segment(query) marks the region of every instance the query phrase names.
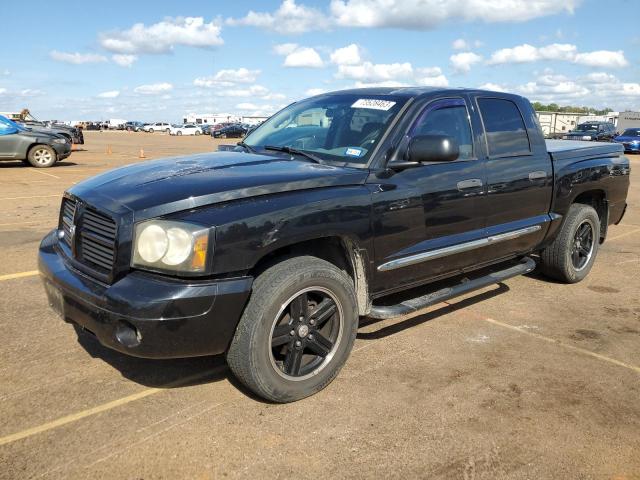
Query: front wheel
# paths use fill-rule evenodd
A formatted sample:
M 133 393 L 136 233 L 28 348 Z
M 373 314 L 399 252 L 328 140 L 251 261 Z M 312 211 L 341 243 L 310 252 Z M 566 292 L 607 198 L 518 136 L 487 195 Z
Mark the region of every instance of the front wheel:
M 180 131 L 178 131 L 177 134 L 178 136 L 182 136 L 182 132 Z
M 57 155 L 54 149 L 47 145 L 36 145 L 29 151 L 28 156 L 28 161 L 31 166 L 38 168 L 47 168 L 51 166 L 56 163 L 57 159 Z
M 559 233 L 555 239 L 546 249 L 541 252 L 542 270 L 545 275 L 566 283 L 576 283 L 582 280 L 587 276 L 593 265 L 598 251 L 600 236 L 600 219 L 595 209 L 589 205 L 581 204 L 573 204 L 570 208 Z
M 154 133 L 154 129 L 152 128 L 148 130 L 148 132 L 153 134 Z
M 241 318 L 227 354 L 227 361 L 234 375 L 254 393 L 268 400 L 281 403 L 296 401 L 320 391 L 335 378 L 345 362 L 352 348 L 357 331 L 358 317 L 356 298 L 352 281 L 345 273 L 332 264 L 315 257 L 303 256 L 285 260 L 268 269 L 256 278 L 250 299 Z
M 195 135 L 198 136 L 201 134 L 199 131 L 195 131 Z

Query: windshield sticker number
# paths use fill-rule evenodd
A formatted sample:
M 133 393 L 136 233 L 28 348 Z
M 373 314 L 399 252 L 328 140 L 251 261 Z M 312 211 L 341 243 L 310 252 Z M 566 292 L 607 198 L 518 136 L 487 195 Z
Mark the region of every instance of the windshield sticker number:
M 393 101 L 374 99 L 359 99 L 351 105 L 351 108 L 359 108 L 379 110 L 387 111 L 397 103 Z
M 352 147 L 348 147 L 345 152 L 346 157 L 347 156 L 356 157 L 360 157 L 362 154 L 363 150 L 359 148 Z

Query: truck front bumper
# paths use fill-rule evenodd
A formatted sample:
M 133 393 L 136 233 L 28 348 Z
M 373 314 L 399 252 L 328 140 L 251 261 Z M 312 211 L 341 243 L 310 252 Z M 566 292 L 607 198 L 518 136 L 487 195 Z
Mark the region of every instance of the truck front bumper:
M 66 321 L 78 325 L 96 336 L 99 342 L 105 346 L 130 355 L 148 358 L 176 358 L 218 354 L 225 352 L 231 340 L 251 290 L 253 280 L 250 276 L 214 281 L 184 281 L 138 271 L 134 271 L 110 285 L 100 283 L 88 276 L 73 269 L 65 255 L 57 245 L 57 231 L 53 230 L 40 244 L 38 265 L 50 306 Z

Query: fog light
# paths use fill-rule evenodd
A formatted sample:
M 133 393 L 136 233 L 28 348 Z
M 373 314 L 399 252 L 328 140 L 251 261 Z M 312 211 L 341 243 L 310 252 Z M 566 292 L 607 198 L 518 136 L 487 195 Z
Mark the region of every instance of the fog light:
M 118 322 L 115 334 L 116 340 L 124 346 L 130 348 L 138 346 L 141 342 L 142 337 L 139 331 L 132 325 L 128 322 L 122 320 Z

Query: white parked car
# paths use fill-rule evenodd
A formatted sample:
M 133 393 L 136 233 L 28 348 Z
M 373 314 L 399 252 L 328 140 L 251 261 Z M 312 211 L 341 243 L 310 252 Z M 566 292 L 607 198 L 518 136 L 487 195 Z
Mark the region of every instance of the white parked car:
M 172 135 L 179 135 L 177 136 L 186 135 L 202 135 L 202 129 L 198 126 L 194 124 L 185 124 L 181 126 L 172 126 L 169 132 L 171 136 Z
M 170 133 L 171 125 L 167 123 L 159 122 L 155 122 L 157 123 L 151 123 L 143 127 L 143 131 L 151 133 L 158 132 L 163 132 Z

